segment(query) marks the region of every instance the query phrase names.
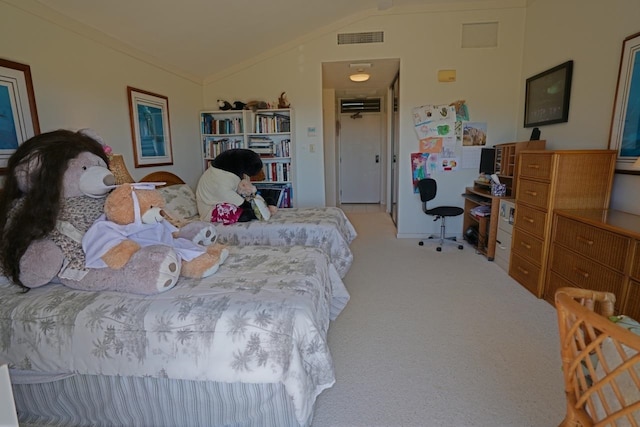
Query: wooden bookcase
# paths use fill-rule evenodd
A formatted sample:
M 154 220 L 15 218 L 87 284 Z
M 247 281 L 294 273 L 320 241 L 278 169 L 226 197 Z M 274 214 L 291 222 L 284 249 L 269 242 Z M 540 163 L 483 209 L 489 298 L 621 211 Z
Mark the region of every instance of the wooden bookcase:
M 292 109 L 269 109 L 267 110 L 246 110 L 204 111 L 200 112 L 203 170 L 209 167 L 210 161 L 223 151 L 232 148 L 242 148 L 251 149 L 260 154 L 263 162 L 264 180 L 254 182 L 259 191 L 282 190 L 283 196 L 279 207 L 293 207 L 294 170 L 293 113 Z

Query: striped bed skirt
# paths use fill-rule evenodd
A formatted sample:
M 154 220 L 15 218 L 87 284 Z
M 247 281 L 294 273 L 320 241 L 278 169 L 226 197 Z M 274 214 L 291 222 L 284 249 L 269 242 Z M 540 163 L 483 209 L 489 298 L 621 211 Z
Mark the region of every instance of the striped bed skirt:
M 271 427 L 301 426 L 295 416 L 293 404 L 281 384 L 224 383 L 137 377 L 75 375 L 64 379 L 33 384 L 12 384 L 20 426 L 57 426 L 61 427 L 102 426 L 113 426 L 184 427 L 195 426 L 212 427 L 216 426 Z M 303 426 L 310 426 L 311 418 Z

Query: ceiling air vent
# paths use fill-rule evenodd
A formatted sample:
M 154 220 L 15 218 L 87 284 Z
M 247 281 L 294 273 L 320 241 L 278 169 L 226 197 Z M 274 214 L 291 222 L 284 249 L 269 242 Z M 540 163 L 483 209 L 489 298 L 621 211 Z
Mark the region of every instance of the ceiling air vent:
M 375 32 L 348 33 L 338 34 L 338 45 L 347 44 L 377 43 L 384 42 L 384 32 L 380 31 Z

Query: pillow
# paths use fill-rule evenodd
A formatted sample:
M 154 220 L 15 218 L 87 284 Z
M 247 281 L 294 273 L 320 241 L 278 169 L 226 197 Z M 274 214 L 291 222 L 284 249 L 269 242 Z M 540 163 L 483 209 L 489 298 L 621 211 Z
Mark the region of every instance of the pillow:
M 620 375 L 614 380 L 628 404 L 640 401 L 640 391 L 629 373 L 625 372 Z M 623 361 L 612 338 L 608 337 L 601 343 L 602 356 L 607 363 L 610 369 L 620 365 Z M 640 336 L 640 323 L 628 316 L 621 315 L 608 318 L 620 326 Z M 602 387 L 602 398 L 604 398 L 612 409 L 617 410 L 621 409 L 619 403 L 615 397 L 614 391 L 609 382 Z M 602 419 L 605 415 L 600 398 L 594 397 L 594 404 L 598 419 Z M 627 357 L 631 357 L 637 353 L 635 350 L 623 344 L 620 344 Z M 601 363 L 596 368 L 595 374 L 598 379 L 602 379 L 606 374 Z M 627 419 L 618 419 L 616 425 L 618 427 L 623 427 L 632 425 Z M 634 411 L 632 414 L 633 420 L 640 421 L 640 411 Z M 636 376 L 640 376 L 640 366 L 636 363 L 633 367 Z
M 610 316 L 609 319 L 618 325 L 632 332 L 637 335 L 640 335 L 640 323 L 634 319 L 625 315 L 619 315 L 615 316 Z
M 187 184 L 179 184 L 160 188 L 157 190 L 161 193 L 165 200 L 166 206 L 165 205 L 166 210 L 179 216 L 184 219 L 189 219 L 198 215 L 196 199 L 194 192 Z

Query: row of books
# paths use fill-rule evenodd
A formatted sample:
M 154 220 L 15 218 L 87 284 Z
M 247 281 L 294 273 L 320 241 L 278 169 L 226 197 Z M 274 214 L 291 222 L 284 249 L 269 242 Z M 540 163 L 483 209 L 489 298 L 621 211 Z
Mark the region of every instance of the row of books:
M 275 181 L 279 182 L 290 181 L 291 164 L 288 162 L 270 162 L 263 158 L 263 169 L 265 176 L 265 181 Z
M 279 208 L 289 208 L 293 207 L 292 202 L 293 190 L 291 184 L 275 184 L 255 183 L 259 194 L 269 203 L 274 203 Z
M 202 117 L 202 133 L 207 134 L 238 134 L 243 133 L 243 121 L 241 117 L 222 119 L 215 119 L 212 115 L 204 114 Z
M 224 151 L 234 148 L 242 148 L 243 144 L 243 140 L 236 138 L 220 138 L 205 137 L 203 140 L 203 152 L 206 158 L 211 158 L 215 157 Z
M 255 131 L 258 133 L 271 133 L 290 132 L 290 117 L 287 115 L 283 115 L 275 113 L 270 114 L 256 114 L 255 119 Z
M 278 141 L 274 141 L 270 138 L 266 137 L 258 137 L 252 136 L 249 140 L 248 147 L 263 156 L 290 157 L 290 139 L 285 139 Z

